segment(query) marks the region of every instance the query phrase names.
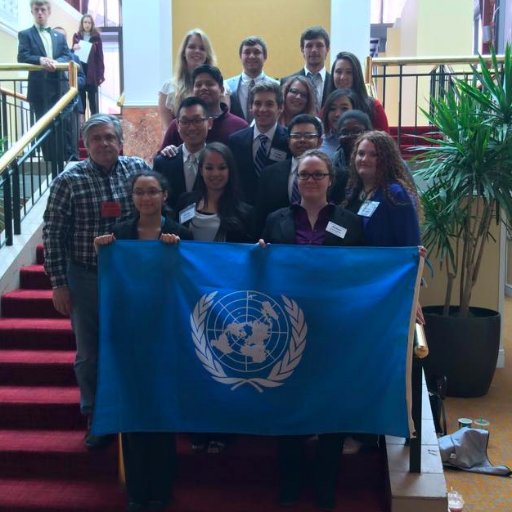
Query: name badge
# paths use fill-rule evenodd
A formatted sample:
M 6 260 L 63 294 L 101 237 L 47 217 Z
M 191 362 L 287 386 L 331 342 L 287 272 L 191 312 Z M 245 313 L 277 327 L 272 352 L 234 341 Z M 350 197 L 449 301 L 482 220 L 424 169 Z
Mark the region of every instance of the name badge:
M 342 239 L 344 239 L 347 232 L 346 228 L 334 223 L 331 221 L 329 221 L 326 227 L 326 231 Z
M 377 201 L 365 201 L 361 206 L 358 212 L 358 215 L 366 217 L 371 217 L 379 205 L 381 203 Z
M 269 155 L 270 160 L 277 161 L 282 161 L 286 160 L 287 156 L 287 154 L 285 151 L 279 150 L 275 148 L 271 148 Z
M 192 204 L 179 212 L 179 220 L 180 224 L 183 224 L 194 218 L 196 214 L 196 208 L 195 204 Z
M 101 217 L 104 218 L 121 217 L 121 206 L 120 202 L 114 201 L 103 201 L 101 204 Z

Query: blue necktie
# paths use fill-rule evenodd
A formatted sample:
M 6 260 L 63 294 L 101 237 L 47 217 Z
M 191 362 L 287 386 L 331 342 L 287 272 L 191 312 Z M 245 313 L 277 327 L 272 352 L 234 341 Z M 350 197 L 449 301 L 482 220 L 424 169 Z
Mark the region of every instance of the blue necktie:
M 314 93 L 315 95 L 317 111 L 319 111 L 321 106 L 321 94 L 318 89 L 317 86 L 321 84 L 322 82 L 322 78 L 320 73 L 314 73 L 308 72 L 307 77 L 310 81 L 313 87 Z
M 298 176 L 297 172 L 293 172 L 293 179 L 291 195 L 290 203 L 293 204 L 300 204 L 301 199 L 301 195 L 299 191 L 298 184 Z
M 269 138 L 263 134 L 259 134 L 258 137 L 260 144 L 255 156 L 255 169 L 258 176 L 259 176 L 262 170 L 266 165 L 267 161 L 267 157 Z

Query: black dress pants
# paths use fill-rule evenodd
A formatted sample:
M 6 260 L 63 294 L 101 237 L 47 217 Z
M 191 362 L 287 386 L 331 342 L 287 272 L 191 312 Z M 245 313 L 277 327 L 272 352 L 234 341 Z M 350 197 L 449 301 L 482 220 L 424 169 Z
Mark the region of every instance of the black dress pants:
M 143 505 L 153 502 L 160 502 L 165 505 L 170 501 L 172 494 L 172 487 L 176 465 L 176 439 L 174 433 L 144 433 L 122 433 L 123 458 L 125 469 L 126 485 L 129 501 Z

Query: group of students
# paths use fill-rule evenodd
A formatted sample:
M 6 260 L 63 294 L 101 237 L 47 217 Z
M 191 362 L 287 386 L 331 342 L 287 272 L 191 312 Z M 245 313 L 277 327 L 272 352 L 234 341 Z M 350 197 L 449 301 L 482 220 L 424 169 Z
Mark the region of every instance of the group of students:
M 258 242 L 263 247 L 270 243 L 342 246 L 394 246 L 419 245 L 418 200 L 414 185 L 394 141 L 386 132 L 366 131 L 354 138 L 350 159 L 346 192 L 340 205 L 328 200 L 336 177 L 330 157 L 317 148 L 307 149 L 298 157 L 297 180 L 297 200 L 267 215 L 261 231 L 255 231 L 255 208 L 242 200 L 238 186 L 238 170 L 231 150 L 224 143 L 214 142 L 208 144 L 199 152 L 197 177 L 193 191 L 186 192 L 176 199 L 176 214 L 169 210 L 167 200 L 173 195 L 166 179 L 156 171 L 145 171 L 135 175 L 131 183 L 133 202 L 138 214 L 132 219 L 114 226 L 113 232 L 96 238 L 96 246 L 112 243 L 114 239 L 160 239 L 166 243 L 178 243 L 180 239 L 225 242 Z M 122 435 L 130 512 L 152 509 L 167 503 L 171 497 L 176 461 L 175 434 L 130 433 Z M 281 436 L 278 441 L 278 461 L 280 473 L 279 504 L 292 507 L 299 499 L 305 482 L 306 462 L 304 436 Z M 314 481 L 317 504 L 321 510 L 332 510 L 335 506 L 335 490 L 341 452 L 347 434 L 333 433 L 318 436 Z M 218 453 L 228 440 L 225 436 L 203 434 L 192 436 L 192 449 Z
M 259 243 L 262 249 L 269 243 L 342 246 L 416 246 L 420 244 L 420 208 L 415 185 L 395 142 L 387 132 L 373 128 L 387 128 L 381 104 L 367 96 L 358 59 L 343 51 L 335 61 L 331 75 L 324 70 L 323 83 L 313 81 L 304 70 L 284 81 L 283 86 L 274 79 L 247 80 L 247 71 L 260 70 L 267 53 L 259 38 L 247 38 L 239 48 L 245 71 L 229 94 L 220 70 L 215 67 L 212 48 L 203 32 L 194 30 L 183 41 L 178 70 L 183 82 L 173 81 L 161 96 L 161 107 L 168 110 L 166 135 L 151 171 L 146 164 L 132 157 L 118 157 L 123 139 L 117 120 L 92 117 L 86 124 L 84 137 L 92 159 L 63 174 L 54 182 L 45 218 L 45 264 L 52 277 L 52 256 L 69 251 L 67 233 L 77 233 L 79 219 L 70 213 L 71 205 L 65 204 L 63 193 L 75 178 L 77 187 L 100 180 L 108 189 L 101 203 L 101 221 L 89 227 L 89 232 L 96 232 L 96 248 L 119 239 L 160 240 L 165 243 L 193 240 L 214 242 Z M 129 512 L 164 509 L 171 498 L 176 459 L 175 435 L 170 433 L 125 433 L 123 439 Z M 304 482 L 304 436 L 282 436 L 277 443 L 280 479 L 279 503 L 290 507 L 298 501 Z M 315 480 L 317 503 L 323 511 L 335 508 L 335 486 L 341 452 L 346 434 L 334 433 L 319 436 Z M 130 188 L 118 210 L 126 210 L 130 199 L 135 216 L 114 225 L 111 213 L 114 192 L 108 176 L 125 168 L 131 171 Z M 304 32 L 300 42 L 307 63 L 322 65 L 329 45 L 321 29 L 313 28 Z M 82 272 L 91 273 L 95 266 L 87 246 L 79 244 L 70 260 Z M 207 435 L 193 441 L 196 447 L 213 453 L 222 449 L 225 438 Z M 67 306 L 57 310 L 73 314 L 64 283 L 53 277 L 54 300 Z M 237 102 L 243 117 L 232 114 Z M 293 110 L 301 103 L 312 111 Z M 82 409 L 90 418 L 92 403 Z M 84 263 L 80 251 L 88 254 Z

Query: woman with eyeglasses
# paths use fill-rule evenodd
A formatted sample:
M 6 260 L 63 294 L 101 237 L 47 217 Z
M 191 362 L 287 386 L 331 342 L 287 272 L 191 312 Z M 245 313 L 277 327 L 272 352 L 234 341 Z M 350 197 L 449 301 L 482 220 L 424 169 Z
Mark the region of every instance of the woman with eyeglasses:
M 332 159 L 339 146 L 337 130 L 337 123 L 339 118 L 346 112 L 355 109 L 360 109 L 358 98 L 352 90 L 343 88 L 335 90 L 329 94 L 321 111 L 320 115 L 324 130 L 321 147 L 319 149 L 323 151 Z
M 128 499 L 128 512 L 141 512 L 145 510 L 164 510 L 171 499 L 176 460 L 176 442 L 174 433 L 160 432 L 131 432 L 122 434 L 123 457 Z M 113 233 L 100 236 L 94 240 L 96 249 L 122 239 L 137 240 L 160 240 L 165 243 L 178 243 L 180 239 L 192 239 L 189 231 L 178 224 L 166 215 L 166 200 L 168 192 L 167 182 L 163 176 L 153 171 L 143 171 L 134 176 L 131 183 L 133 202 L 137 213 L 134 218 L 114 225 Z
M 337 54 L 331 70 L 332 89 L 349 88 L 356 94 L 359 104 L 359 108 L 369 116 L 375 130 L 389 131 L 387 116 L 381 103 L 377 98 L 369 97 L 363 75 L 361 64 L 359 60 L 353 53 L 342 51 Z
M 262 246 L 271 243 L 335 246 L 356 246 L 364 244 L 361 222 L 356 215 L 340 207 L 328 202 L 327 193 L 333 182 L 333 172 L 330 159 L 322 152 L 316 149 L 307 150 L 299 159 L 298 174 L 298 187 L 301 197 L 300 204 L 295 204 L 272 213 L 268 216 L 262 238 L 258 243 Z M 278 460 L 280 475 L 279 503 L 284 506 L 293 506 L 300 498 L 302 488 L 306 483 L 306 469 L 305 444 L 308 436 L 280 436 L 278 442 Z M 315 486 L 317 505 L 324 510 L 332 510 L 335 506 L 335 487 L 344 438 L 344 434 L 319 434 L 315 464 Z
M 305 114 L 316 115 L 315 108 L 315 95 L 311 83 L 306 77 L 300 76 L 294 76 L 287 81 L 283 86 L 284 105 L 283 110 L 280 115 L 278 121 L 283 126 L 287 126 L 296 115 Z

